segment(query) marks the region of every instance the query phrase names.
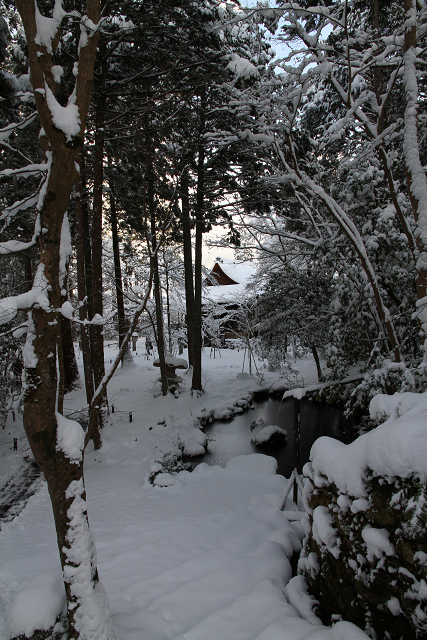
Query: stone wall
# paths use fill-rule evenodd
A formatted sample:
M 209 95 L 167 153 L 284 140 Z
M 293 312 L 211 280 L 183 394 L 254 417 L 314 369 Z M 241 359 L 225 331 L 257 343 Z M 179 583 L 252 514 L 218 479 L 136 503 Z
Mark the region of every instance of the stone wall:
M 341 618 L 352 622 L 364 630 L 372 638 L 395 640 L 427 639 L 427 496 L 426 485 L 416 480 L 389 479 L 373 477 L 366 480 L 367 498 L 354 499 L 339 492 L 334 484 L 316 479 L 318 486 L 314 487 L 309 498 L 311 513 L 309 517 L 310 524 L 299 563 L 299 572 L 305 576 L 309 591 L 320 604 L 318 615 L 326 625 Z

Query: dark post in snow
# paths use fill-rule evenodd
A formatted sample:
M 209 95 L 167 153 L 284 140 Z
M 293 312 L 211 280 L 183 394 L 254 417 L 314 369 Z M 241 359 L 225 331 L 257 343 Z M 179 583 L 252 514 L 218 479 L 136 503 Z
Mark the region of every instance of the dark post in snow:
M 300 430 L 300 400 L 294 397 L 294 469 L 295 473 L 299 473 L 300 469 L 300 439 L 301 435 Z M 297 506 L 298 502 L 298 486 L 295 478 L 293 489 L 293 501 Z

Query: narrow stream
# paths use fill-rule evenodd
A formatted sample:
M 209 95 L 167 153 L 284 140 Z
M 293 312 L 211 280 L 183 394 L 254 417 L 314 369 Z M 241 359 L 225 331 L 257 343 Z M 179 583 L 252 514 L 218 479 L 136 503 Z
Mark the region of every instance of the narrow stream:
M 199 460 L 211 464 L 219 464 L 224 467 L 228 460 L 237 455 L 244 455 L 254 453 L 263 453 L 274 456 L 278 463 L 277 472 L 288 478 L 293 470 L 293 446 L 294 438 L 293 415 L 293 400 L 289 399 L 282 402 L 275 398 L 270 398 L 264 401 L 254 403 L 255 409 L 244 412 L 227 421 L 216 421 L 206 427 L 205 431 L 209 441 L 206 455 Z M 342 410 L 332 406 L 306 401 L 301 401 L 301 437 L 300 460 L 302 466 L 308 461 L 311 447 L 315 440 L 321 436 L 328 436 L 345 441 L 345 422 Z M 266 425 L 277 425 L 287 431 L 287 441 L 285 445 L 275 448 L 261 447 L 254 445 L 251 441 L 250 423 L 262 417 Z

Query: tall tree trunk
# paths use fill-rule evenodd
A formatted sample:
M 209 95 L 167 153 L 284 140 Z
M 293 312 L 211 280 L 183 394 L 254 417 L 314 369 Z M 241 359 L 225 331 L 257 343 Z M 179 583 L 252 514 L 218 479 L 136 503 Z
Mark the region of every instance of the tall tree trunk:
M 170 303 L 169 275 L 169 266 L 167 262 L 166 252 L 163 250 L 163 257 L 165 272 L 165 280 L 166 302 L 167 323 L 168 335 L 168 350 L 171 354 L 173 350 L 172 339 L 171 312 Z
M 59 337 L 60 271 L 60 247 L 63 219 L 69 205 L 70 194 L 77 177 L 75 162 L 79 143 L 83 139 L 91 92 L 98 31 L 83 31 L 87 39 L 82 38 L 78 50 L 78 63 L 73 99 L 79 118 L 72 134 L 63 132 L 54 122 L 48 100 L 49 90 L 54 97 L 58 87 L 52 71 L 52 52 L 58 47 L 61 31 L 61 20 L 51 19 L 53 32 L 48 47 L 40 42 L 38 31 L 40 21 L 36 15 L 37 4 L 30 0 L 17 0 L 17 6 L 25 30 L 30 68 L 30 76 L 37 108 L 44 134 L 39 141 L 50 163 L 44 199 L 40 211 L 40 222 L 43 232 L 38 239 L 40 260 L 33 286 L 38 295 L 38 306 L 29 313 L 25 357 L 24 426 L 35 460 L 41 468 L 46 479 L 51 500 L 66 594 L 69 626 L 69 638 L 83 640 L 97 638 L 110 639 L 114 637 L 109 616 L 107 599 L 98 578 L 94 540 L 89 528 L 83 474 L 84 431 L 79 424 L 65 419 L 57 410 L 57 398 L 61 391 L 58 387 L 56 356 Z M 87 24 L 97 24 L 100 17 L 99 0 L 88 0 L 86 6 Z M 78 445 L 69 450 L 67 436 L 70 430 Z
M 106 604 L 94 562 L 96 556 L 87 517 L 83 476 L 83 450 L 79 456 L 68 451 L 66 445 L 61 447 L 62 437 L 70 429 L 84 444 L 84 433 L 79 424 L 66 420 L 58 411 L 57 399 L 62 395 L 58 385 L 56 362 L 56 346 L 60 340 L 58 308 L 60 304 L 59 269 L 59 251 L 62 217 L 68 207 L 69 193 L 75 180 L 74 151 L 54 154 L 53 164 L 49 179 L 48 194 L 41 212 L 41 222 L 47 231 L 40 238 L 40 263 L 34 285 L 47 292 L 48 306 L 43 305 L 29 313 L 29 329 L 25 351 L 26 383 L 24 397 L 24 425 L 32 451 L 47 480 L 57 534 L 58 544 L 67 597 L 70 638 L 90 638 L 87 626 L 94 609 L 99 615 L 99 627 L 106 637 L 112 637 Z M 81 554 L 81 549 L 85 549 L 85 558 Z
M 317 370 L 318 380 L 320 383 L 323 379 L 323 376 L 321 368 L 320 360 L 316 346 L 314 344 L 310 346 L 315 361 Z
M 68 318 L 61 316 L 62 351 L 64 371 L 64 393 L 67 393 L 79 386 L 79 374 L 77 362 L 75 354 L 74 345 L 71 322 Z
M 404 120 L 404 149 L 405 165 L 408 189 L 416 226 L 415 239 L 418 252 L 416 267 L 417 308 L 418 319 L 424 344 L 425 357 L 427 361 L 427 181 L 424 169 L 421 162 L 418 135 L 418 85 L 416 64 L 417 30 L 416 20 L 417 8 L 415 0 L 402 0 L 405 12 L 404 59 L 404 73 L 406 106 Z
M 120 348 L 128 329 L 125 313 L 122 276 L 120 260 L 118 229 L 114 184 L 110 169 L 109 180 L 110 219 L 111 226 L 113 250 L 115 281 L 118 321 L 119 347 Z M 122 361 L 127 361 L 129 362 L 133 360 L 130 349 L 129 343 Z M 111 163 L 109 158 L 109 164 L 111 170 Z
M 204 165 L 205 157 L 205 147 L 204 140 L 206 113 L 206 91 L 203 89 L 201 93 L 200 102 L 200 125 L 198 147 L 197 182 L 196 204 L 195 217 L 196 221 L 195 240 L 195 267 L 194 322 L 194 335 L 193 342 L 194 352 L 193 356 L 194 360 L 193 366 L 192 391 L 202 393 L 202 280 L 202 249 L 203 227 L 204 195 L 204 191 L 205 169 Z
M 96 316 L 102 317 L 103 313 L 102 266 L 102 225 L 103 185 L 104 173 L 103 169 L 104 153 L 104 131 L 106 98 L 104 90 L 104 84 L 106 69 L 105 51 L 106 47 L 104 42 L 100 40 L 99 49 L 99 56 L 98 75 L 95 86 L 95 101 L 96 105 L 95 126 L 95 143 L 93 199 L 91 245 L 92 273 L 92 289 L 91 293 L 92 313 L 91 320 Z M 96 389 L 105 375 L 103 333 L 103 325 L 90 324 L 90 340 L 93 372 Z M 102 412 L 99 416 L 101 430 L 102 428 Z M 108 403 L 105 398 L 104 404 Z
M 166 371 L 165 352 L 164 327 L 163 318 L 162 298 L 159 269 L 158 253 L 156 250 L 157 241 L 156 234 L 156 210 L 154 196 L 154 186 L 151 174 L 148 178 L 148 193 L 151 235 L 151 246 L 152 250 L 151 265 L 153 276 L 153 289 L 155 301 L 156 314 L 157 336 L 156 336 L 160 368 L 162 392 L 165 397 L 168 392 L 168 384 Z
M 60 358 L 58 359 L 62 366 L 63 384 L 63 392 L 67 393 L 76 387 L 80 386 L 79 373 L 77 362 L 75 354 L 71 320 L 65 317 L 61 314 L 60 316 L 61 334 L 60 338 L 61 350 Z M 66 268 L 66 273 L 64 277 L 63 290 L 67 289 L 69 263 L 67 261 Z M 61 295 L 61 305 L 67 300 L 67 297 Z
M 187 337 L 189 366 L 192 367 L 194 359 L 193 356 L 194 350 L 193 346 L 194 326 L 194 297 L 193 274 L 192 244 L 191 241 L 191 227 L 189 197 L 189 174 L 188 167 L 185 167 L 181 177 L 181 216 L 183 239 L 184 278 L 185 282 L 186 315 Z
M 88 263 L 91 270 L 90 249 L 90 244 L 88 241 L 85 247 L 85 236 L 88 240 L 88 211 L 84 204 L 84 186 L 82 178 L 83 172 L 83 153 L 80 151 L 78 160 L 80 165 L 80 172 L 75 187 L 76 236 L 75 240 L 76 246 L 77 270 L 78 297 L 81 302 L 86 299 L 87 293 L 87 283 L 91 284 L 91 278 L 87 277 L 86 267 Z M 79 307 L 80 331 L 80 337 L 82 349 L 85 385 L 87 403 L 90 408 L 94 393 L 94 384 L 90 343 L 89 328 L 83 323 L 88 319 L 87 305 L 84 304 Z M 91 436 L 93 440 L 95 449 L 101 448 L 100 426 L 98 420 L 98 411 L 89 409 L 89 421 Z

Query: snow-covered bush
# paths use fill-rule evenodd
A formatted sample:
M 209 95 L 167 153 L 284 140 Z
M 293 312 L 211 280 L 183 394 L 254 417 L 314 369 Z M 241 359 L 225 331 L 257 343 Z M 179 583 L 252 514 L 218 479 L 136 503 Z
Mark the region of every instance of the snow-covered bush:
M 293 369 L 292 365 L 286 361 L 284 369 L 280 374 L 280 379 L 287 383 L 288 388 L 299 387 L 304 387 L 304 379 L 299 374 L 299 370 Z
M 329 624 L 337 615 L 359 626 L 371 637 L 413 640 L 426 637 L 427 601 L 427 547 L 424 534 L 427 515 L 425 506 L 426 488 L 424 484 L 413 480 L 377 478 L 371 477 L 366 483 L 366 497 L 356 498 L 339 489 L 325 479 L 322 487 L 317 486 L 311 496 L 311 528 L 305 540 L 299 563 L 299 570 L 307 581 L 309 593 L 319 602 L 319 608 L 315 610 L 324 624 Z
M 363 380 L 355 387 L 346 403 L 346 416 L 365 417 L 368 415 L 369 406 L 371 401 L 376 395 L 381 394 L 391 395 L 397 392 L 403 393 L 408 391 L 420 393 L 427 389 L 427 377 L 424 368 L 417 368 L 409 369 L 402 363 L 394 363 L 389 360 L 385 360 L 381 368 L 375 369 L 366 373 Z M 370 427 L 374 426 L 380 422 L 371 420 Z
M 306 488 L 310 508 L 309 523 L 298 569 L 306 578 L 310 593 L 320 602 L 319 615 L 325 624 L 338 615 L 358 625 L 373 638 L 416 640 L 427 636 L 427 545 L 425 535 L 427 519 L 427 438 L 424 415 L 427 408 L 427 393 L 405 392 L 392 394 L 376 394 L 370 405 L 371 419 L 384 422 L 349 445 L 330 438 L 320 438 L 313 445 L 310 456 L 311 462 L 304 466 L 304 473 L 309 479 Z M 390 364 L 388 372 L 400 371 L 409 384 L 411 380 L 404 370 Z M 382 372 L 378 377 L 378 384 L 397 379 Z
M 191 471 L 195 468 L 195 464 L 190 462 L 183 462 L 179 456 L 172 453 L 167 453 L 160 459 L 153 464 L 150 469 L 149 474 L 147 479 L 149 483 L 154 484 L 156 477 L 160 474 L 166 474 L 173 475 L 184 470 Z

